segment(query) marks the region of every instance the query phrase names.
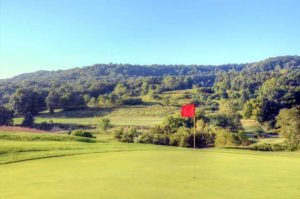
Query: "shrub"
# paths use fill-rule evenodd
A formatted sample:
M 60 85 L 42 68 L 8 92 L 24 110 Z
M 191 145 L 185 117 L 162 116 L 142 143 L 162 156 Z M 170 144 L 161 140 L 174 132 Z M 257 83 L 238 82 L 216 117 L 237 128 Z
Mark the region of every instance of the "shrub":
M 182 118 L 183 117 L 173 116 L 169 116 L 169 118 L 168 116 L 164 122 L 165 127 L 169 127 L 171 132 L 176 132 L 178 128 L 183 127 L 186 123 L 187 125 L 186 119 Z M 189 125 L 191 125 L 190 123 L 192 122 L 189 122 Z M 159 128 L 157 127 L 156 127 L 154 128 Z
M 251 151 L 252 150 L 261 151 L 282 151 L 287 149 L 287 147 L 283 145 L 277 144 L 261 143 L 263 144 L 254 144 L 250 146 Z
M 169 145 L 175 146 L 188 147 L 193 147 L 194 143 L 194 134 L 191 130 L 191 129 L 186 128 L 183 127 L 179 128 L 177 132 L 173 134 L 169 135 Z M 215 136 L 214 134 L 210 133 L 204 133 L 196 132 L 195 136 L 196 140 L 196 148 L 202 148 L 211 146 L 214 144 Z
M 169 141 L 169 137 L 165 134 L 154 134 L 153 137 L 153 144 L 164 145 L 169 145 L 170 139 Z
M 228 131 L 224 129 L 219 129 L 217 133 L 216 132 L 215 146 L 221 147 L 230 146 L 235 146 L 240 145 L 240 141 L 238 136 L 235 134 Z
M 101 130 L 106 131 L 113 126 L 111 124 L 110 122 L 110 119 L 106 118 L 104 118 L 100 120 L 98 126 Z
M 137 138 L 137 142 L 140 143 L 153 143 L 153 134 L 149 132 L 142 134 Z
M 209 116 L 210 124 L 214 126 L 217 126 L 222 128 L 226 128 L 231 130 L 242 129 L 241 123 L 240 120 L 240 116 L 237 114 L 232 114 L 232 115 L 224 113 L 214 113 Z
M 133 143 L 134 141 L 135 136 L 136 132 L 136 128 L 135 130 L 130 129 L 129 131 L 125 131 L 123 132 L 123 136 L 121 140 L 123 142 Z
M 75 130 L 75 131 L 70 134 L 72 135 L 82 137 L 91 138 L 95 138 L 91 132 L 86 131 L 79 129 L 81 130 Z
M 185 127 L 181 127 L 174 133 L 170 133 L 168 128 L 158 126 L 153 128 L 148 132 L 143 134 L 142 134 L 138 137 L 137 142 L 142 143 L 148 143 L 162 145 L 180 146 L 183 147 L 193 147 L 194 139 L 194 135 L 191 129 Z M 206 133 L 201 133 L 197 132 L 196 135 L 196 146 L 197 148 L 201 148 L 205 147 L 212 146 L 214 142 L 214 134 Z
M 247 136 L 245 132 L 246 131 L 240 130 L 237 135 L 239 140 L 240 140 L 240 145 L 247 146 L 251 144 L 251 142 Z
M 211 146 L 213 146 L 215 141 L 215 134 L 209 133 L 201 133 L 197 132 L 196 135 L 196 147 L 199 148 L 203 148 Z
M 300 145 L 291 144 L 287 144 L 286 149 L 289 151 L 293 151 L 300 150 Z
M 114 139 L 119 140 L 120 142 L 121 138 L 122 140 L 123 134 L 124 129 L 123 128 L 119 128 L 115 130 L 114 129 L 113 135 Z
M 179 146 L 179 144 L 181 137 L 178 133 L 173 133 L 175 134 L 171 134 L 169 137 L 169 145 L 174 146 Z
M 125 130 L 122 128 L 115 130 L 114 133 L 114 138 L 119 141 L 124 142 L 132 143 L 139 134 L 140 133 L 138 133 L 136 128 L 130 128 L 129 130 Z
M 180 147 L 193 147 L 193 139 L 188 132 L 185 132 L 181 134 L 181 138 L 179 144 Z

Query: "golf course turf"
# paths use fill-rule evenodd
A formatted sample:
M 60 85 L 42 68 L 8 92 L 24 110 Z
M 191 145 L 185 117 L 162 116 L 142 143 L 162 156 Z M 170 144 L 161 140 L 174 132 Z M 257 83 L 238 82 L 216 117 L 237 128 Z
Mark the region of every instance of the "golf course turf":
M 0 165 L 0 198 L 87 198 L 124 199 L 191 198 L 220 199 L 224 198 L 263 199 L 293 199 L 300 198 L 300 153 L 281 153 L 218 149 L 202 149 L 196 150 L 171 147 L 159 147 L 147 145 L 145 150 L 111 151 L 32 160 Z M 140 146 L 137 144 L 132 144 L 132 148 Z

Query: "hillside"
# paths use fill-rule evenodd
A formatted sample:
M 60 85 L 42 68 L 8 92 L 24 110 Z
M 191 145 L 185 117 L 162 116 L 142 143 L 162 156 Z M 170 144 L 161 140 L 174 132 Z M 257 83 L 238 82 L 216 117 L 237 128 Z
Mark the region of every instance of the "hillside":
M 119 64 L 98 64 L 91 66 L 66 70 L 50 71 L 39 71 L 32 73 L 22 74 L 9 79 L 0 80 L 0 104 L 8 103 L 10 97 L 16 90 L 21 88 L 34 89 L 41 91 L 48 92 L 50 88 L 68 87 L 72 92 L 89 93 L 96 98 L 100 94 L 110 93 L 114 88 L 118 82 L 123 82 L 136 85 L 131 85 L 128 87 L 141 87 L 144 80 L 151 84 L 159 84 L 167 76 L 177 77 L 176 82 L 184 81 L 183 84 L 168 88 L 165 90 L 189 89 L 193 86 L 208 87 L 215 86 L 216 78 L 219 74 L 235 71 L 242 74 L 259 74 L 274 71 L 280 74 L 279 71 L 283 69 L 290 70 L 297 70 L 300 66 L 300 56 L 284 56 L 280 57 L 270 58 L 259 62 L 244 64 L 226 64 L 217 66 L 211 65 L 141 65 Z M 141 95 L 139 93 L 133 95 Z

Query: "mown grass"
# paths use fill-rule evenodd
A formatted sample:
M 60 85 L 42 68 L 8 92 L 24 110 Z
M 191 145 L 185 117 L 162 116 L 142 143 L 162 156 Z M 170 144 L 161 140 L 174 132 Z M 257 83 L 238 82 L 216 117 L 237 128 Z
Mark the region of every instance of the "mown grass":
M 299 198 L 300 194 L 299 186 L 300 176 L 300 152 L 259 152 L 231 149 L 202 149 L 196 150 L 184 148 L 142 144 L 121 143 L 110 140 L 92 143 L 81 142 L 71 139 L 64 139 L 68 135 L 52 134 L 45 134 L 14 132 L 14 133 L 1 132 L 0 143 L 0 198 L 84 198 L 99 198 L 126 199 L 141 198 L 145 199 L 168 198 L 198 198 L 217 199 L 221 198 L 240 199 L 251 199 L 258 198 L 262 199 Z M 52 136 L 59 137 L 54 140 Z M 14 137 L 8 137 L 8 133 Z M 95 140 L 101 140 L 100 136 Z
M 45 112 L 38 115 L 35 119 L 35 123 L 50 122 L 72 125 L 79 125 L 94 126 L 98 123 L 101 118 L 107 118 L 111 119 L 111 123 L 114 125 L 139 126 L 153 126 L 161 123 L 167 115 L 172 114 L 180 109 L 172 107 L 163 107 L 158 105 L 156 106 L 125 106 L 120 108 L 110 109 L 87 109 L 71 111 L 59 111 L 52 114 Z M 15 118 L 14 123 L 17 124 L 21 124 L 23 118 Z
M 86 148 L 87 146 L 86 144 L 78 142 L 57 141 L 42 141 L 44 142 L 38 141 L 25 141 L 5 140 L 0 140 L 0 154 L 14 153 L 21 152 L 45 151 L 58 150 L 64 150 L 77 149 Z
M 111 135 L 105 134 L 97 134 L 98 137 L 95 139 L 86 138 L 82 137 L 60 134 L 49 133 L 47 134 L 43 133 L 13 132 L 0 132 L 0 164 L 4 164 L 32 159 L 75 154 L 89 153 L 93 153 L 107 151 L 128 150 L 128 144 L 124 143 L 115 142 L 111 140 Z M 137 145 L 146 148 L 152 145 Z M 136 147 L 137 150 L 142 148 Z M 154 146 L 155 148 L 160 146 Z
M 0 165 L 1 172 L 0 185 L 1 189 L 0 196 L 4 198 L 98 198 L 126 199 L 141 198 L 145 199 L 168 198 L 195 198 L 217 199 L 221 198 L 240 199 L 270 199 L 299 198 L 300 194 L 299 186 L 300 176 L 299 169 L 300 153 L 271 153 L 221 149 L 203 150 L 182 149 L 173 147 L 161 147 L 150 145 L 126 144 L 122 147 L 117 143 L 98 143 L 102 151 L 94 152 L 86 150 L 88 154 L 42 159 L 11 164 Z
M 261 143 L 276 144 L 280 144 L 284 143 L 286 139 L 284 138 L 265 138 L 263 139 L 258 139 L 258 143 L 259 143 L 263 144 Z
M 257 121 L 252 119 L 242 119 L 241 122 L 244 129 L 246 133 L 253 133 L 253 134 L 257 133 L 261 131 L 263 132 L 263 130 Z
M 76 142 L 71 142 L 63 141 L 65 142 L 49 141 L 29 141 L 6 141 L 0 140 L 0 165 L 5 164 L 17 162 L 24 161 L 54 157 L 65 156 L 80 154 L 98 153 L 123 151 L 138 150 L 147 150 L 153 148 L 158 148 L 162 146 L 143 145 L 131 144 L 115 142 L 111 141 L 105 142 L 90 143 Z
M 188 103 L 188 102 L 187 98 L 192 99 L 194 95 L 198 94 L 196 89 L 186 89 L 184 90 L 167 91 L 160 94 L 161 99 L 154 99 L 150 97 L 152 96 L 146 95 L 145 95 L 141 97 L 144 102 L 151 104 L 163 104 L 164 98 L 169 98 L 174 101 L 176 101 L 176 106 L 182 105 Z

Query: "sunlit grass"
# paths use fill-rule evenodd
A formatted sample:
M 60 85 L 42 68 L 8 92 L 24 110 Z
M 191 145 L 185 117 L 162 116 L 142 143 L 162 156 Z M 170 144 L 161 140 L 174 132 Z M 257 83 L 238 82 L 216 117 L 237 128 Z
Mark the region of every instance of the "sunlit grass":
M 112 109 L 87 109 L 72 111 L 61 111 L 50 114 L 46 112 L 39 114 L 35 119 L 35 123 L 49 122 L 67 124 L 83 125 L 94 126 L 98 123 L 101 118 L 110 118 L 113 125 L 121 125 L 144 126 L 153 126 L 159 124 L 164 120 L 167 115 L 170 115 L 179 110 L 178 108 L 157 106 L 136 106 L 132 107 L 128 106 L 129 107 L 124 107 Z M 23 118 L 15 118 L 14 121 L 15 124 L 21 124 Z

